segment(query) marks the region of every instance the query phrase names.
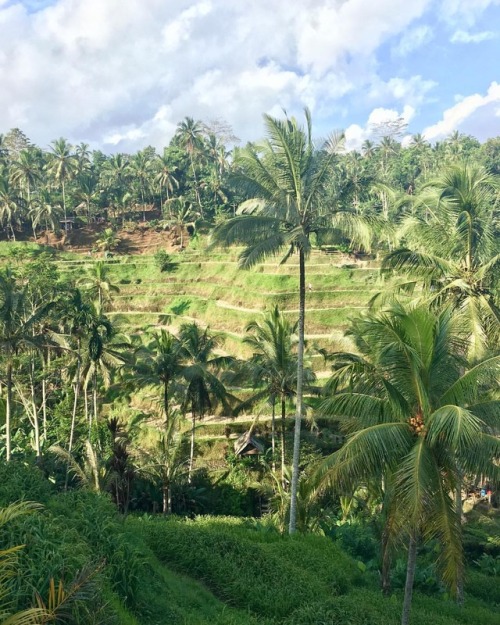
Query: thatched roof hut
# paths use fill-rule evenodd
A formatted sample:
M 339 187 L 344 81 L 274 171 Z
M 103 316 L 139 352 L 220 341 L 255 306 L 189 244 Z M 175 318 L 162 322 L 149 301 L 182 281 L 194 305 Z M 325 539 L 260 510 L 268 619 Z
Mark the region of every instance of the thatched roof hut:
M 234 446 L 235 454 L 238 456 L 243 456 L 258 455 L 263 454 L 265 449 L 263 443 L 256 438 L 252 433 L 252 430 L 250 429 L 239 437 L 235 442 Z

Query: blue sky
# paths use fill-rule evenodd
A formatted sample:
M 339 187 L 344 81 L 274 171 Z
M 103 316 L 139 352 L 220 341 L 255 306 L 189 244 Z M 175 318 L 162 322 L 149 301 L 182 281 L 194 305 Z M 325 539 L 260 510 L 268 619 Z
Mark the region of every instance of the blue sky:
M 84 141 L 106 152 L 133 151 L 150 144 L 160 149 L 168 143 L 178 122 L 188 115 L 207 122 L 218 118 L 230 124 L 242 141 L 261 137 L 263 112 L 281 116 L 283 109 L 299 116 L 304 106 L 311 108 L 316 135 L 324 136 L 334 129 L 344 128 L 350 149 L 373 137 L 376 128 L 386 121 L 403 117 L 407 124 L 407 134 L 421 132 L 431 141 L 441 140 L 455 129 L 483 140 L 500 134 L 500 0 L 262 0 L 240 2 L 225 0 L 0 0 L 0 133 L 17 126 L 42 147 L 62 135 L 74 142 Z

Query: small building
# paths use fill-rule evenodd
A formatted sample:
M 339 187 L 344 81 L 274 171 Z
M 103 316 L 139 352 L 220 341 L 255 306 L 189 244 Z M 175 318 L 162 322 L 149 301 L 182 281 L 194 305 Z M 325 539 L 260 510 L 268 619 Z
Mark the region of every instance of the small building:
M 264 453 L 265 449 L 263 443 L 256 438 L 256 437 L 252 435 L 252 430 L 249 430 L 243 434 L 235 441 L 234 448 L 235 454 L 238 456 L 246 456 L 259 455 Z
M 75 226 L 75 220 L 70 218 L 68 219 L 61 219 L 60 222 L 61 229 L 62 229 L 66 232 L 71 231 Z

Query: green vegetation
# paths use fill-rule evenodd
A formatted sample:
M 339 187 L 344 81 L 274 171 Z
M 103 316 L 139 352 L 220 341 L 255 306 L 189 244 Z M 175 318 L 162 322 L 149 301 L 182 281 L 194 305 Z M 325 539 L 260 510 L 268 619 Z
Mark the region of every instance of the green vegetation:
M 499 353 L 500 315 L 498 177 L 486 171 L 486 149 L 463 137 L 463 160 L 454 151 L 461 137 L 430 148 L 419 139 L 403 149 L 391 136 L 357 154 L 342 153 L 342 135 L 314 147 L 308 113 L 304 129 L 297 120 L 266 117 L 268 139 L 228 154 L 219 138 L 198 121 L 186 118 L 161 157 L 149 148 L 134 155 L 106 156 L 58 139 L 47 153 L 26 142 L 17 152 L 0 151 L 0 226 L 11 241 L 0 243 L 0 609 L 4 623 L 158 623 L 301 625 L 346 622 L 358 625 L 399 622 L 449 625 L 498 622 L 500 439 Z

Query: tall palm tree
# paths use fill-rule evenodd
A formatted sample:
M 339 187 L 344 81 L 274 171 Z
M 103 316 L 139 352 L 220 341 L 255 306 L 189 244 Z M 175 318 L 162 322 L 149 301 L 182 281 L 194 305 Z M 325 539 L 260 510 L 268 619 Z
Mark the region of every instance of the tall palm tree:
M 20 226 L 22 222 L 25 203 L 17 188 L 10 182 L 6 171 L 0 170 L 0 224 L 6 228 L 10 228 L 12 238 L 16 240 L 14 226 Z
M 120 289 L 117 285 L 112 283 L 109 277 L 108 270 L 108 265 L 102 261 L 98 261 L 86 270 L 86 274 L 80 281 L 81 286 L 88 291 L 91 296 L 97 297 L 98 309 L 104 312 L 104 305 L 110 303 L 112 293 L 119 293 Z
M 276 305 L 271 311 L 266 314 L 262 322 L 254 321 L 247 325 L 244 341 L 253 351 L 251 359 L 246 363 L 246 367 L 249 371 L 254 387 L 263 389 L 251 398 L 252 404 L 264 397 L 268 397 L 272 407 L 272 449 L 273 465 L 275 458 L 275 408 L 276 398 L 281 402 L 281 465 L 282 483 L 285 484 L 285 434 L 286 402 L 295 395 L 297 380 L 297 356 L 296 352 L 297 340 L 297 323 L 291 324 Z M 307 383 L 311 383 L 314 379 L 314 373 L 309 369 L 305 369 L 304 374 Z
M 186 459 L 183 450 L 183 433 L 181 427 L 181 413 L 173 410 L 163 429 L 143 427 L 139 454 L 140 462 L 140 471 L 161 484 L 163 515 L 172 514 L 172 486 L 181 473 L 185 470 Z
M 41 180 L 41 162 L 35 150 L 27 149 L 21 151 L 17 160 L 11 164 L 10 173 L 10 177 L 13 184 L 26 193 L 26 205 L 29 211 L 31 207 L 32 194 L 35 190 L 37 185 Z M 36 227 L 32 219 L 33 230 L 34 236 L 36 241 Z
M 34 230 L 42 224 L 43 224 L 47 235 L 50 226 L 53 232 L 59 229 L 59 224 L 61 217 L 62 208 L 59 203 L 55 202 L 54 201 L 53 195 L 48 188 L 45 186 L 39 189 L 30 209 L 30 213 Z
M 13 373 L 16 356 L 23 350 L 40 350 L 42 345 L 42 337 L 39 331 L 38 325 L 52 307 L 52 303 L 45 303 L 34 311 L 30 311 L 26 305 L 26 286 L 21 287 L 12 273 L 8 270 L 0 274 L 0 348 L 5 369 L 4 381 L 6 388 L 6 457 L 7 463 L 11 458 L 11 429 L 13 410 Z
M 162 156 L 157 155 L 156 164 L 156 174 L 153 181 L 159 186 L 161 210 L 163 214 L 163 190 L 166 190 L 166 200 L 168 201 L 175 188 L 179 188 L 179 183 L 174 174 L 177 168 L 170 163 L 170 159 L 166 153 Z
M 402 625 L 408 624 L 418 541 L 437 538 L 441 547 L 438 562 L 444 580 L 456 594 L 462 573 L 463 559 L 460 521 L 451 495 L 460 479 L 457 465 L 472 475 L 498 475 L 500 471 L 494 460 L 500 453 L 500 439 L 496 437 L 500 426 L 500 402 L 488 396 L 488 388 L 492 388 L 500 372 L 500 356 L 492 357 L 467 369 L 463 356 L 463 342 L 468 337 L 462 333 L 461 320 L 448 308 L 437 314 L 424 305 L 405 308 L 399 304 L 354 321 L 352 334 L 360 354 L 337 354 L 332 378 L 327 387 L 328 396 L 320 410 L 343 421 L 348 437 L 344 446 L 324 461 L 317 474 L 319 483 L 329 483 L 342 492 L 351 491 L 375 478 L 388 480 L 391 485 L 394 514 L 388 527 L 404 528 L 410 541 Z
M 463 162 L 448 167 L 437 177 L 427 184 L 420 198 L 421 215 L 411 215 L 402 222 L 401 237 L 406 244 L 385 257 L 382 266 L 384 270 L 401 272 L 432 290 L 424 292 L 423 297 L 434 303 L 448 302 L 462 312 L 470 334 L 468 349 L 469 359 L 482 358 L 490 345 L 495 345 L 500 333 L 500 304 L 498 298 L 500 255 L 500 235 L 498 222 L 495 218 L 494 192 L 500 190 L 500 177 L 491 175 L 479 164 Z
M 65 227 L 67 227 L 66 184 L 73 178 L 77 171 L 78 165 L 78 161 L 72 151 L 72 147 L 65 138 L 60 138 L 52 143 L 51 147 L 51 151 L 47 165 L 47 171 L 52 177 L 55 183 L 61 187 L 62 192 Z
M 187 152 L 190 160 L 192 174 L 193 176 L 195 196 L 200 209 L 202 209 L 195 166 L 195 156 L 203 152 L 204 147 L 203 136 L 204 128 L 200 121 L 196 121 L 190 117 L 186 117 L 183 121 L 178 124 L 174 137 L 174 141 Z
M 324 205 L 324 190 L 331 173 L 342 138 L 336 135 L 332 136 L 320 151 L 316 150 L 313 143 L 310 112 L 306 110 L 306 130 L 302 128 L 294 118 L 279 120 L 267 115 L 264 118 L 269 138 L 259 146 L 251 145 L 237 153 L 236 165 L 241 169 L 237 178 L 243 191 L 251 198 L 240 206 L 238 216 L 222 224 L 214 231 L 213 240 L 215 244 L 229 245 L 242 242 L 247 246 L 240 256 L 240 267 L 248 268 L 265 258 L 286 250 L 282 262 L 286 262 L 295 251 L 299 254 L 299 305 L 296 410 L 291 497 L 290 532 L 295 532 L 301 421 L 303 408 L 303 377 L 306 277 L 305 263 L 312 249 L 311 237 L 335 229 L 367 246 L 369 242 L 369 230 L 362 218 L 349 211 Z
M 126 351 L 130 346 L 128 339 L 118 333 L 111 320 L 96 308 L 94 308 L 88 330 L 83 370 L 85 395 L 90 384 L 92 388 L 92 403 L 93 407 L 92 414 L 93 419 L 97 424 L 99 415 L 98 397 L 99 389 L 99 378 L 101 378 L 105 388 L 109 387 L 111 380 L 111 375 L 113 371 L 123 366 L 126 361 Z
M 138 186 L 140 198 L 143 209 L 143 221 L 146 221 L 145 211 L 146 203 L 146 199 L 150 191 L 153 174 L 153 161 L 148 151 L 149 150 L 143 150 L 134 155 L 131 160 L 130 165 L 131 174 Z
M 158 333 L 154 333 L 152 342 L 144 348 L 138 350 L 138 361 L 135 368 L 135 372 L 141 380 L 147 383 L 159 383 L 162 387 L 162 403 L 167 425 L 169 420 L 170 387 L 173 382 L 180 377 L 183 367 L 183 359 L 185 355 L 182 343 L 175 335 L 163 329 Z
M 219 355 L 214 351 L 220 346 L 220 337 L 211 334 L 208 328 L 203 329 L 194 322 L 181 325 L 179 333 L 179 339 L 182 344 L 183 356 L 182 376 L 186 385 L 185 396 L 182 407 L 184 412 L 190 411 L 192 420 L 189 470 L 188 475 L 191 482 L 193 468 L 196 420 L 204 417 L 208 411 L 221 404 L 227 412 L 231 411 L 231 404 L 235 399 L 227 390 L 221 381 L 219 375 L 221 371 L 229 366 L 234 361 L 231 357 Z

